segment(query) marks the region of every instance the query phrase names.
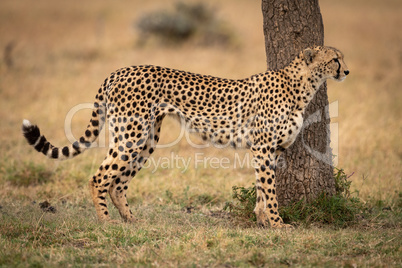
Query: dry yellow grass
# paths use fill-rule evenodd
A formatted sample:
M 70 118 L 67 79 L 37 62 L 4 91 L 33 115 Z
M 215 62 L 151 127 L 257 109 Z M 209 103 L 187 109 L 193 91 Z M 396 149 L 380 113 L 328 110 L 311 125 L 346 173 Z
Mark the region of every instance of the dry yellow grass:
M 62 263 L 65 254 L 73 255 L 72 259 L 87 263 L 85 258 L 98 243 L 115 243 L 109 234 L 118 235 L 124 239 L 142 238 L 152 244 L 160 239 L 147 234 L 149 225 L 141 215 L 159 219 L 155 214 L 162 209 L 157 206 L 175 198 L 182 199 L 191 206 L 192 197 L 206 194 L 218 203 L 230 199 L 232 185 L 249 186 L 254 181 L 253 170 L 249 168 L 225 169 L 195 167 L 195 153 L 202 153 L 204 157 L 236 158 L 233 150 L 195 149 L 183 139 L 176 146 L 156 151 L 154 158 L 166 157 L 173 153 L 186 159 L 192 157 L 192 168 L 185 171 L 177 168 L 167 169 L 160 168 L 155 174 L 151 169 L 143 170 L 130 185 L 128 197 L 140 214 L 138 229 L 125 225 L 121 227 L 110 227 L 106 233 L 100 227 L 90 224 L 95 218 L 86 187 L 87 181 L 100 163 L 107 149 L 94 149 L 75 159 L 65 162 L 50 161 L 28 146 L 20 133 L 21 119 L 26 118 L 39 125 L 50 141 L 59 146 L 67 142 L 64 130 L 64 118 L 71 108 L 78 104 L 92 101 L 100 83 L 115 69 L 125 66 L 143 64 L 153 64 L 229 78 L 242 78 L 266 69 L 260 2 L 243 0 L 203 1 L 218 8 L 218 16 L 232 27 L 236 34 L 235 46 L 229 48 L 183 45 L 175 47 L 137 46 L 137 34 L 132 24 L 140 15 L 156 8 L 168 8 L 171 2 L 161 0 L 112 2 L 104 0 L 100 1 L 1 0 L 0 5 L 0 80 L 0 167 L 3 175 L 29 162 L 55 172 L 54 178 L 48 183 L 19 188 L 1 178 L 0 205 L 7 203 L 7 211 L 28 226 L 21 214 L 31 215 L 34 226 L 32 232 L 34 244 L 21 258 L 38 248 L 40 257 L 50 253 L 50 263 Z M 360 191 L 360 198 L 395 199 L 401 190 L 402 144 L 402 92 L 401 87 L 402 45 L 402 2 L 398 0 L 377 1 L 373 0 L 337 1 L 320 1 L 325 27 L 325 43 L 343 50 L 351 74 L 344 83 L 328 82 L 329 99 L 338 105 L 333 114 L 334 132 L 333 145 L 338 148 L 338 166 L 352 174 L 353 188 Z M 353 265 L 366 263 L 365 255 L 374 256 L 371 262 L 378 265 L 398 263 L 389 256 L 384 260 L 375 251 L 380 248 L 395 250 L 392 229 L 383 234 L 375 233 L 361 236 L 351 229 L 342 234 L 324 230 L 318 237 L 315 230 L 299 230 L 297 235 L 279 234 L 269 229 L 266 241 L 259 240 L 265 230 L 236 228 L 231 232 L 222 220 L 209 220 L 218 228 L 210 231 L 204 221 L 197 225 L 202 216 L 191 215 L 190 222 L 182 222 L 172 211 L 171 218 L 156 226 L 155 236 L 172 238 L 158 250 L 155 245 L 125 246 L 123 252 L 101 257 L 123 264 L 127 255 L 133 264 L 164 265 L 163 256 L 170 256 L 166 265 L 175 266 L 186 252 L 190 252 L 183 265 L 195 264 L 204 251 L 208 258 L 197 262 L 207 265 L 223 265 L 232 258 L 245 256 L 245 264 L 258 265 L 270 263 L 285 265 L 297 261 L 303 265 L 325 264 L 332 265 Z M 53 229 L 42 225 L 48 216 L 37 218 L 36 212 L 28 211 L 32 200 L 48 199 L 60 204 L 61 215 L 67 220 L 49 218 L 48 222 L 57 221 L 61 229 L 53 235 L 64 246 L 67 232 L 67 248 L 72 243 L 76 251 L 48 249 L 45 243 L 51 243 L 40 230 L 52 233 Z M 89 120 L 90 110 L 83 110 L 73 117 L 73 134 L 79 136 Z M 167 119 L 163 126 L 161 144 L 174 140 L 178 135 L 176 122 Z M 256 251 L 260 246 L 270 251 L 279 243 L 279 249 L 260 263 L 262 254 Z M 13 48 L 11 54 L 12 66 L 7 66 L 7 56 L 3 53 L 11 43 Z M 0 243 L 1 248 L 13 248 L 12 239 Z M 324 258 L 314 251 L 324 244 Z M 84 231 L 77 234 L 69 231 L 76 226 Z M 343 256 L 345 247 L 336 245 L 353 243 Z M 10 233 L 19 232 L 18 227 L 10 225 Z M 14 197 L 19 199 L 20 207 L 12 201 Z M 174 228 L 185 225 L 187 229 L 181 231 Z M 340 256 L 340 264 L 330 256 Z M 148 208 L 147 204 L 153 204 L 156 212 Z M 302 255 L 292 257 L 295 250 Z M 352 254 L 360 257 L 353 261 Z M 163 257 L 157 258 L 153 250 Z M 252 252 L 245 251 L 250 245 Z M 216 263 L 210 261 L 220 257 Z M 382 244 L 374 242 L 378 238 Z M 175 238 L 177 232 L 181 238 Z
M 396 194 L 401 191 L 402 151 L 402 140 L 400 136 L 402 132 L 402 92 L 401 88 L 402 80 L 402 34 L 400 30 L 402 5 L 399 1 L 361 1 L 345 2 L 342 6 L 329 1 L 322 4 L 322 10 L 326 32 L 326 43 L 336 46 L 343 50 L 351 72 L 347 82 L 341 84 L 329 83 L 329 94 L 330 102 L 339 101 L 339 115 L 335 122 L 339 123 L 339 166 L 346 169 L 348 173 L 355 173 L 352 179 L 355 188 L 361 191 L 361 197 L 366 198 L 370 195 L 379 198 L 387 198 Z
M 2 123 L 0 140 L 4 157 L 18 161 L 32 160 L 56 167 L 60 164 L 67 169 L 78 168 L 89 163 L 94 169 L 105 150 L 95 150 L 69 163 L 54 163 L 40 157 L 27 146 L 21 137 L 19 127 L 22 118 L 28 118 L 37 123 L 54 143 L 63 145 L 66 141 L 63 129 L 65 116 L 71 108 L 80 103 L 91 102 L 99 85 L 108 74 L 119 67 L 140 64 L 154 64 L 224 77 L 235 78 L 244 77 L 265 70 L 265 56 L 262 32 L 262 19 L 259 3 L 224 1 L 217 3 L 210 1 L 209 5 L 219 7 L 218 16 L 232 26 L 236 33 L 238 46 L 230 48 L 180 46 L 176 47 L 136 47 L 136 32 L 133 26 L 134 21 L 143 13 L 168 4 L 163 1 L 142 2 L 133 1 L 120 5 L 102 1 L 91 1 L 78 4 L 72 2 L 56 2 L 40 0 L 34 3 L 27 1 L 1 1 L 0 6 L 0 49 L 11 43 L 15 44 L 11 55 L 13 67 L 8 69 L 3 59 L 0 66 L 1 112 Z M 332 119 L 340 131 L 334 135 L 333 143 L 338 149 L 338 166 L 346 169 L 347 173 L 353 173 L 354 187 L 360 191 L 363 198 L 373 195 L 384 199 L 400 190 L 402 146 L 400 135 L 402 128 L 400 116 L 402 112 L 401 69 L 401 49 L 402 35 L 399 29 L 402 20 L 399 15 L 402 7 L 399 1 L 386 1 L 386 4 L 375 1 L 332 2 L 324 0 L 321 4 L 326 34 L 326 44 L 340 48 L 344 53 L 352 75 L 342 84 L 329 82 L 329 101 L 338 103 L 338 116 Z M 183 140 L 178 146 L 160 151 L 155 157 L 169 154 L 171 150 L 182 156 L 194 155 L 196 151 Z M 89 111 L 83 111 L 74 116 L 73 133 L 78 136 L 87 122 Z M 232 156 L 234 151 L 204 150 L 205 155 Z M 167 141 L 174 140 L 178 133 L 164 132 Z M 243 184 L 252 182 L 252 173 L 248 176 L 240 176 Z M 238 170 L 233 170 L 234 180 L 227 185 L 237 184 Z M 173 122 L 164 123 L 163 129 L 171 129 Z

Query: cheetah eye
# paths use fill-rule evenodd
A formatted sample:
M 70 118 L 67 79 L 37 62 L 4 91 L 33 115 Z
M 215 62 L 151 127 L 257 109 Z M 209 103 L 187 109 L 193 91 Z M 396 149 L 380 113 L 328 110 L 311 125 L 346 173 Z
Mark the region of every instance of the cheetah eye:
M 334 61 L 334 62 L 339 64 L 340 65 L 339 59 L 338 58 L 334 58 L 330 61 Z

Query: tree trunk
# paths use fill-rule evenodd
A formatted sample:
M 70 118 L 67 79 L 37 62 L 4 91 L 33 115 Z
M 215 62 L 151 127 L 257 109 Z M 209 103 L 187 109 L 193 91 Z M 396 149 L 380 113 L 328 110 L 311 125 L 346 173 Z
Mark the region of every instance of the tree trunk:
M 278 201 L 280 205 L 286 205 L 289 201 L 302 199 L 311 200 L 323 192 L 331 194 L 335 192 L 335 185 L 333 176 L 332 157 L 330 142 L 328 101 L 326 85 L 325 83 L 317 93 L 307 108 L 304 117 L 304 123 L 303 128 L 293 145 L 284 152 L 276 170 Z M 324 30 L 318 0 L 295 0 L 291 1 L 281 0 L 262 0 L 263 24 L 268 69 L 280 69 L 287 65 L 305 48 L 323 45 L 324 37 Z

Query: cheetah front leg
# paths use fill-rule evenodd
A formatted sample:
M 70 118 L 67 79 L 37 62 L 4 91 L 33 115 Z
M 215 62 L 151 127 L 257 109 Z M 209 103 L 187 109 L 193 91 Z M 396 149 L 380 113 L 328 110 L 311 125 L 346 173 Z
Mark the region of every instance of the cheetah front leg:
M 271 154 L 266 155 L 257 153 L 254 153 L 257 166 L 256 167 L 256 189 L 257 197 L 256 206 L 254 212 L 256 213 L 258 226 L 259 225 L 263 227 L 268 227 L 268 223 L 272 228 L 287 228 L 292 226 L 284 224 L 282 219 L 279 215 L 278 208 L 278 203 L 276 194 L 275 175 L 276 164 L 275 155 Z

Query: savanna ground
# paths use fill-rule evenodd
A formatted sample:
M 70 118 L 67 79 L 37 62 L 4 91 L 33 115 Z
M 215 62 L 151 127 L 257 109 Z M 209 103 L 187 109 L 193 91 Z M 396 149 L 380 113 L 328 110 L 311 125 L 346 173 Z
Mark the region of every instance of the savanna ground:
M 249 167 L 232 168 L 237 158 L 243 160 L 247 153 L 210 148 L 196 149 L 183 137 L 175 146 L 157 150 L 152 159 L 166 159 L 166 164 L 142 170 L 131 183 L 128 193 L 129 202 L 138 219 L 135 224 L 98 224 L 87 187 L 88 180 L 96 170 L 106 152 L 106 148 L 94 149 L 70 161 L 54 162 L 40 155 L 26 144 L 20 133 L 21 120 L 27 118 L 39 125 L 50 141 L 60 146 L 67 142 L 64 126 L 65 117 L 76 104 L 92 102 L 99 85 L 109 73 L 123 66 L 143 64 L 154 64 L 230 78 L 241 78 L 266 70 L 260 1 L 243 0 L 203 1 L 218 9 L 217 15 L 234 33 L 230 45 L 200 46 L 194 43 L 164 46 L 154 42 L 139 46 L 138 33 L 132 25 L 141 15 L 157 8 L 172 8 L 173 1 L 89 1 L 1 0 L 0 5 L 0 48 L 3 53 L 0 63 L 0 113 L 1 119 L 0 152 L 0 266 L 79 266 L 83 265 L 106 266 L 273 266 L 400 266 L 402 262 L 401 238 L 402 94 L 401 84 L 402 48 L 402 2 L 397 0 L 381 1 L 365 0 L 320 1 L 325 29 L 325 43 L 343 50 L 351 74 L 344 83 L 328 82 L 328 91 L 332 109 L 332 138 L 337 165 L 351 175 L 352 190 L 370 210 L 370 217 L 358 219 L 349 227 L 339 228 L 329 225 L 300 226 L 292 231 L 261 229 L 251 222 L 239 220 L 222 211 L 226 201 L 231 201 L 231 186 L 250 186 L 254 179 L 253 169 Z M 162 127 L 162 144 L 173 142 L 179 137 L 180 129 L 174 121 L 167 119 Z M 89 120 L 90 109 L 75 112 L 72 122 L 73 135 L 79 136 Z M 174 159 L 190 159 L 190 168 L 186 169 Z M 218 159 L 225 159 L 225 168 L 215 168 Z M 118 219 L 118 212 L 111 207 L 112 217 Z M 44 201 L 49 201 L 51 207 L 45 208 Z M 191 141 L 199 143 L 197 137 L 190 137 Z

